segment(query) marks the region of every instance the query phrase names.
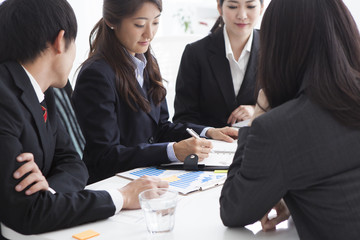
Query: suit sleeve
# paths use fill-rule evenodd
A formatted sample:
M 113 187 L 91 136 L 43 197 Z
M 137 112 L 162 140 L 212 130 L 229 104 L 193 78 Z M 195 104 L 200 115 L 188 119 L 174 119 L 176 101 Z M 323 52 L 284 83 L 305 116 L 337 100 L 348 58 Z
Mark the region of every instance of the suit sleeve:
M 186 132 L 186 128 L 190 128 L 192 129 L 200 135 L 200 134 L 205 127 L 205 126 L 200 125 L 191 123 L 173 123 L 168 120 L 169 117 L 166 99 L 161 103 L 160 110 L 160 116 L 159 127 L 157 133 L 157 138 L 159 142 L 177 142 L 191 137 L 187 131 Z
M 0 123 L 0 154 L 1 158 L 0 165 L 0 221 L 14 230 L 23 234 L 33 234 L 65 228 L 88 222 L 106 218 L 112 216 L 115 211 L 115 207 L 108 192 L 98 191 L 88 191 L 84 190 L 65 193 L 59 192 L 54 195 L 47 191 L 42 191 L 27 197 L 23 192 L 16 192 L 15 187 L 22 179 L 18 180 L 14 179 L 12 175 L 21 164 L 16 161 L 16 157 L 24 150 L 20 139 L 24 126 L 20 112 L 20 108 L 16 106 L 16 101 L 7 95 L 5 91 L 1 91 L 0 112 L 1 112 Z M 62 172 L 70 169 L 72 159 L 70 158 L 66 164 L 66 167 L 59 167 L 64 165 L 59 163 L 56 167 L 58 176 Z M 79 169 L 76 163 L 74 169 L 71 171 L 73 175 L 82 174 L 82 171 L 78 172 Z M 63 177 L 55 178 L 66 181 Z M 70 180 L 68 183 L 74 182 Z
M 82 190 L 86 185 L 89 175 L 86 167 L 84 163 L 80 158 L 73 145 L 69 136 L 66 132 L 62 124 L 57 121 L 56 139 L 56 143 L 53 162 L 52 166 L 48 174 L 47 179 L 50 187 L 57 192 L 70 192 Z
M 196 55 L 196 50 L 189 43 L 184 50 L 180 65 L 176 82 L 176 92 L 174 104 L 175 111 L 173 119 L 174 122 L 189 122 L 197 124 L 201 123 L 200 106 L 200 94 L 201 90 L 200 75 L 200 64 L 197 56 Z
M 231 227 L 242 227 L 246 225 L 251 224 L 261 219 L 285 194 L 285 181 L 283 175 L 282 166 L 279 160 L 278 152 L 280 148 L 277 147 L 271 134 L 267 134 L 266 130 L 255 120 L 251 128 L 245 127 L 239 130 L 238 147 L 233 162 L 229 168 L 228 177 L 222 189 L 220 200 L 220 214 L 224 225 Z

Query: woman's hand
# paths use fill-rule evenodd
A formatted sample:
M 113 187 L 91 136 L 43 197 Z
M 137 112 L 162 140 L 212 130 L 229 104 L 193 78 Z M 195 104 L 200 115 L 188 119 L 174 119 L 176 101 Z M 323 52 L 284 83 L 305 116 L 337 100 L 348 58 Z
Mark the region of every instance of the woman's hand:
M 212 148 L 212 143 L 204 138 L 198 139 L 192 137 L 187 139 L 186 139 L 176 143 L 175 142 L 173 146 L 176 157 L 181 161 L 184 161 L 187 156 L 191 154 L 196 154 L 198 157 L 199 161 L 201 161 L 208 157 L 210 152 Z
M 228 142 L 233 142 L 234 139 L 237 139 L 238 135 L 238 129 L 230 127 L 225 127 L 223 128 L 211 128 L 206 132 L 206 136 L 209 138 L 215 139 L 216 140 L 220 140 Z
M 272 208 L 276 210 L 277 214 L 278 215 L 274 218 L 270 219 L 269 220 L 268 215 L 270 211 L 260 220 L 262 227 L 263 231 L 269 231 L 274 230 L 276 229 L 276 225 L 286 220 L 290 217 L 290 213 L 283 199 L 282 199 Z
M 39 191 L 46 191 L 50 188 L 47 181 L 38 167 L 34 160 L 34 157 L 32 153 L 22 153 L 15 159 L 19 162 L 26 162 L 14 172 L 13 176 L 15 179 L 19 179 L 24 176 L 24 175 L 29 173 L 15 188 L 16 192 L 20 192 L 27 188 L 28 186 L 33 185 L 24 193 L 27 195 L 31 195 Z
M 269 104 L 266 96 L 263 90 L 261 89 L 260 89 L 257 101 L 257 104 L 256 104 L 254 113 L 249 123 L 249 125 L 250 127 L 254 119 L 260 116 L 266 112 L 266 110 L 269 110 Z
M 253 105 L 241 105 L 233 111 L 229 117 L 226 123 L 231 125 L 237 122 L 242 121 L 249 119 L 253 116 L 255 108 L 255 106 Z

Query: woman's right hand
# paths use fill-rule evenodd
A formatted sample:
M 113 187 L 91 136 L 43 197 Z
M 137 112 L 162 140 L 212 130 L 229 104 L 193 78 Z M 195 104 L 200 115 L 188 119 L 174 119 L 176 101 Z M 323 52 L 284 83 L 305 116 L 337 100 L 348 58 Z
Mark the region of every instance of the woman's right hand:
M 276 212 L 277 214 L 275 218 L 269 219 L 268 215 L 270 211 L 260 220 L 262 226 L 262 230 L 265 231 L 271 231 L 276 229 L 276 225 L 290 218 L 290 212 L 286 204 L 282 198 L 273 208 Z
M 204 138 L 200 139 L 197 139 L 193 137 L 186 139 L 176 143 L 175 142 L 173 146 L 175 154 L 177 158 L 178 159 L 183 162 L 188 155 L 192 154 L 196 154 L 198 157 L 199 161 L 201 161 L 208 157 L 210 152 L 212 148 L 212 143 Z

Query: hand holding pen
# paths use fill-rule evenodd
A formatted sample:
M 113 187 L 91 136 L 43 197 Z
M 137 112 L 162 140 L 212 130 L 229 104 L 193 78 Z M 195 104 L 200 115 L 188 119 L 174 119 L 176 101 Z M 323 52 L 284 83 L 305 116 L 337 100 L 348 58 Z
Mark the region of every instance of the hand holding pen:
M 212 143 L 204 138 L 200 138 L 200 136 L 195 132 L 190 130 L 190 129 L 188 130 L 187 130 L 192 137 L 193 135 L 193 138 L 189 138 L 176 143 L 175 142 L 173 146 L 176 157 L 181 161 L 185 161 L 184 160 L 188 155 L 192 154 L 196 154 L 198 157 L 199 161 L 201 161 L 208 157 L 210 152 L 211 152 L 212 147 Z
M 199 135 L 192 129 L 188 128 L 186 128 L 186 130 L 191 136 L 196 138 L 197 139 L 201 139 Z
M 197 139 L 202 139 L 200 137 L 194 130 L 190 128 L 186 128 L 186 131 L 193 137 Z M 212 143 L 211 145 L 211 149 L 210 152 L 213 153 L 212 147 Z

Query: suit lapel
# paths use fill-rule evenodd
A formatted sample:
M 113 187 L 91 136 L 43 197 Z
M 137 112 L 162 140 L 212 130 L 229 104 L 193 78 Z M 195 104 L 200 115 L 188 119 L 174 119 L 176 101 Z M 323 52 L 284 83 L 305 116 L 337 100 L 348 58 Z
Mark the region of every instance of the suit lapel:
M 160 105 L 158 106 L 155 105 L 151 97 L 150 96 L 149 98 L 147 93 L 149 88 L 149 82 L 147 74 L 145 72 L 144 77 L 144 85 L 143 89 L 138 83 L 138 90 L 140 91 L 144 98 L 148 100 L 150 104 L 151 108 L 150 112 L 146 114 L 148 114 L 150 118 L 154 120 L 156 124 L 158 124 L 160 113 Z
M 248 94 L 244 94 L 250 90 L 251 92 L 253 88 L 254 89 L 256 83 L 257 82 L 253 80 L 256 79 L 257 68 L 258 66 L 258 62 L 259 42 L 259 32 L 256 30 L 254 30 L 254 34 L 249 61 L 246 70 L 243 82 L 242 81 L 241 87 L 237 96 L 236 97 L 237 102 L 239 103 L 243 102 L 242 96 L 246 96 Z M 255 92 L 254 94 L 253 92 L 254 96 L 255 98 Z
M 242 84 L 237 96 L 237 100 L 238 104 L 242 102 L 243 102 L 242 96 L 246 96 L 249 94 L 245 94 L 246 92 L 251 91 L 253 92 L 254 86 L 257 82 L 253 80 L 257 78 L 256 77 L 258 64 L 259 40 L 259 34 L 258 30 L 254 30 L 253 39 L 250 57 Z M 255 93 L 249 93 L 254 95 L 255 98 Z
M 14 62 L 10 62 L 12 63 L 7 63 L 8 68 L 13 77 L 14 83 L 22 92 L 20 96 L 21 101 L 31 114 L 34 120 L 38 134 L 39 134 L 44 156 L 43 163 L 44 167 L 44 161 L 47 157 L 49 153 L 48 154 L 49 146 L 49 141 L 47 141 L 47 134 L 46 125 L 44 124 L 43 113 L 39 102 L 30 80 L 27 75 L 22 66 Z
M 153 101 L 151 97 L 149 101 L 151 106 L 151 111 L 148 113 L 153 120 L 154 120 L 157 125 L 159 121 L 160 111 L 160 104 L 156 106 Z
M 218 84 L 220 90 L 225 100 L 228 110 L 231 112 L 235 105 L 236 101 L 232 79 L 229 63 L 225 55 L 225 45 L 223 33 L 223 29 L 219 29 L 218 31 L 212 34 L 210 42 L 208 46 L 209 58 L 210 65 L 213 73 Z

